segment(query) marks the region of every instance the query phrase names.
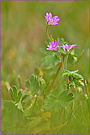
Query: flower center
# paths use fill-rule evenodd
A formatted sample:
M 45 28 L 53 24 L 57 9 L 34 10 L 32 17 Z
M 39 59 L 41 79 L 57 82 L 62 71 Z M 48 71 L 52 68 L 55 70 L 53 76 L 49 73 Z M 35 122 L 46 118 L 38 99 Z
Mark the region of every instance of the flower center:
M 53 23 L 53 19 L 49 19 L 50 22 Z
M 55 48 L 55 45 L 52 47 Z

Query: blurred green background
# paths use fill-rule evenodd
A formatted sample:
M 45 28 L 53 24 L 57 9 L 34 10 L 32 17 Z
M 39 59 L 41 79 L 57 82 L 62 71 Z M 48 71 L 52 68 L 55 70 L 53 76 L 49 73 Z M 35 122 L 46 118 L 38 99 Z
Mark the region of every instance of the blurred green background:
M 49 34 L 53 35 L 54 39 L 58 38 L 64 38 L 67 42 L 71 44 L 75 43 L 77 46 L 75 47 L 75 51 L 78 57 L 84 48 L 84 53 L 81 58 L 76 67 L 75 70 L 78 69 L 80 74 L 82 74 L 86 80 L 89 79 L 89 1 L 2 1 L 1 4 L 1 75 L 2 87 L 4 87 L 4 81 L 8 81 L 11 85 L 16 84 L 14 85 L 18 85 L 18 78 L 17 80 L 18 75 L 20 75 L 22 83 L 23 86 L 24 84 L 24 80 L 30 77 L 33 72 L 34 74 L 34 69 L 36 65 L 41 66 L 41 60 L 44 55 L 40 52 L 40 48 L 46 47 L 45 40 L 46 42 L 47 38 L 45 30 L 46 24 L 44 16 L 45 16 L 46 12 L 50 12 L 54 15 L 57 15 L 60 19 L 59 23 L 57 26 L 51 27 L 49 29 Z M 4 92 L 8 91 L 4 88 L 2 88 Z
M 53 16 L 57 15 L 60 19 L 60 20 L 57 26 L 50 27 L 48 30 L 50 35 L 51 33 L 54 38 L 55 39 L 60 38 L 64 38 L 67 43 L 72 44 L 76 44 L 76 46 L 74 50 L 78 57 L 79 57 L 82 51 L 84 50 L 84 52 L 81 58 L 74 69 L 74 71 L 78 69 L 80 74 L 87 80 L 89 81 L 89 1 L 1 1 L 1 106 L 1 110 L 3 110 L 3 104 L 5 99 L 10 99 L 10 96 L 8 92 L 9 85 L 7 84 L 10 84 L 10 86 L 16 85 L 17 87 L 19 86 L 18 81 L 18 75 L 20 75 L 22 86 L 24 89 L 25 81 L 25 80 L 29 78 L 34 72 L 35 67 L 37 66 L 41 67 L 41 60 L 44 56 L 45 55 L 40 52 L 40 48 L 45 48 L 46 46 L 45 42 L 47 39 L 46 32 L 45 27 L 46 29 L 46 25 L 45 18 L 46 12 L 50 12 L 54 15 Z M 87 112 L 87 105 L 85 111 Z M 59 79 L 58 77 L 58 81 L 59 83 Z
M 46 24 L 44 16 L 46 15 L 46 12 L 50 12 L 54 15 L 53 16 L 57 15 L 60 19 L 59 23 L 57 26 L 51 27 L 49 29 L 49 34 L 53 35 L 54 39 L 58 38 L 64 38 L 67 42 L 71 44 L 75 43 L 77 46 L 75 47 L 75 51 L 78 57 L 84 48 L 84 53 L 81 58 L 76 67 L 75 70 L 78 69 L 79 73 L 83 75 L 85 79 L 89 79 L 89 1 L 1 1 L 1 80 L 4 81 L 8 81 L 11 85 L 19 83 L 17 78 L 19 74 L 20 75 L 23 86 L 24 84 L 24 80 L 30 77 L 33 72 L 34 74 L 34 69 L 36 65 L 41 66 L 41 58 L 45 56 L 40 52 L 40 48 L 46 47 L 45 41 L 47 40 L 46 31 L 45 33 Z M 2 90 L 5 92 L 5 89 Z
M 59 23 L 57 26 L 51 27 L 49 29 L 49 34 L 53 35 L 54 39 L 58 38 L 64 38 L 68 43 L 73 44 L 73 43 L 77 45 L 75 48 L 76 53 L 78 57 L 84 48 L 84 53 L 81 58 L 76 67 L 75 66 L 75 70 L 78 69 L 80 74 L 82 74 L 86 80 L 89 79 L 89 1 L 2 1 L 1 4 L 1 75 L 2 87 L 5 87 L 4 82 L 5 81 L 9 82 L 12 87 L 13 84 L 18 85 L 18 76 L 19 74 L 22 82 L 22 85 L 24 85 L 24 80 L 30 77 L 33 72 L 34 74 L 34 69 L 36 65 L 41 66 L 41 60 L 44 55 L 40 52 L 40 48 L 46 47 L 45 41 L 47 40 L 47 35 L 46 37 L 45 29 L 46 25 L 44 15 L 45 17 L 46 12 L 50 12 L 54 15 L 57 15 L 60 19 Z M 6 86 L 5 88 L 3 88 L 3 92 L 7 92 Z

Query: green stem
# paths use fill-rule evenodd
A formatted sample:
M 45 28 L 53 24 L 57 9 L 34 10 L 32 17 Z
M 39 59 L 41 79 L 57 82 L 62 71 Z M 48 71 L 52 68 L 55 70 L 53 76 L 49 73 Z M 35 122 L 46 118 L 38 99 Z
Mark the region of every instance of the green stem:
M 45 98 L 45 92 L 43 86 L 42 87 L 43 94 L 44 100 Z
M 67 71 L 67 65 L 68 55 L 67 53 L 65 64 L 65 71 Z
M 57 76 L 62 66 L 62 63 L 60 63 L 59 67 L 54 78 L 50 88 L 48 92 L 50 92 L 53 86 Z
M 65 73 L 67 70 L 67 65 L 68 55 L 67 53 L 65 64 Z M 68 87 L 69 82 L 68 77 L 67 75 L 66 78 L 67 90 L 69 90 L 69 85 Z
M 53 86 L 57 76 L 62 66 L 63 74 L 64 72 L 64 67 L 63 60 L 64 62 L 63 58 L 59 52 L 58 51 L 59 57 L 60 55 L 61 61 L 59 67 L 54 78 L 50 88 L 48 92 L 50 92 Z
M 52 42 L 52 41 L 49 36 L 48 33 L 47 28 L 48 30 L 48 25 L 46 28 L 46 34 L 50 42 Z
M 59 51 L 58 53 L 61 59 L 62 65 L 62 69 L 64 74 L 64 69 L 63 58 L 60 53 Z

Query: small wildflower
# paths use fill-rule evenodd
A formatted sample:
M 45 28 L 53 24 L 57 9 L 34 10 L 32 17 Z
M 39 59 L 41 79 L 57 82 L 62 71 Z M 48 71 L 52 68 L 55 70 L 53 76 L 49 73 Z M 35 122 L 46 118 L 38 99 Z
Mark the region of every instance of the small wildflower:
M 59 46 L 63 48 L 65 52 L 69 52 L 70 50 L 71 49 L 75 46 L 77 45 L 71 45 L 69 46 L 66 44 L 67 45 Z
M 51 51 L 56 50 L 57 50 L 57 49 L 59 42 L 60 41 L 55 41 L 57 40 L 50 42 L 49 45 L 46 46 L 49 47 L 45 49 L 49 50 L 53 50 Z
M 57 25 L 58 24 L 57 21 L 61 20 L 57 17 L 59 16 L 54 16 L 53 18 L 51 13 L 46 13 L 46 16 L 45 17 L 48 23 L 48 25 Z

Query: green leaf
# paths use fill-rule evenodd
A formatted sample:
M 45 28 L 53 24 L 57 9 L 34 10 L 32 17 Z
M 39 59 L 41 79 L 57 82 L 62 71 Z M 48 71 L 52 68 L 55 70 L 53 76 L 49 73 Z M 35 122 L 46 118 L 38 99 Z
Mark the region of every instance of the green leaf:
M 45 57 L 40 61 L 42 61 L 42 65 L 45 66 L 47 66 L 55 68 L 55 64 L 58 62 L 60 62 L 60 59 L 55 52 L 52 52 L 51 54 Z
M 68 93 L 68 89 L 67 91 L 64 91 L 60 94 L 58 99 L 56 99 L 56 97 L 52 94 L 51 93 L 48 97 L 47 95 L 47 99 L 45 99 L 44 103 L 46 104 L 42 106 L 42 109 L 46 110 L 44 111 L 48 111 L 52 109 L 53 109 L 54 112 L 59 112 L 57 111 L 61 110 L 61 107 L 64 107 L 69 104 L 72 99 L 73 101 L 73 97 L 74 98 L 72 93 Z
M 26 117 L 31 115 L 32 111 L 34 107 L 35 100 L 31 100 L 29 106 L 29 107 L 24 110 L 24 114 Z
M 30 86 L 30 80 L 26 80 L 25 83 L 26 83 L 25 85 L 28 89 Z
M 58 37 L 59 43 L 59 44 L 61 47 L 64 43 L 64 38 L 59 39 Z
M 77 55 L 76 54 L 72 54 L 70 50 L 70 53 L 68 55 L 68 62 L 72 62 L 77 60 Z
M 13 92 L 16 97 L 17 97 L 17 88 L 14 84 L 13 88 Z
M 13 101 L 16 103 L 20 101 L 22 94 L 22 92 L 20 90 L 17 95 L 17 87 L 15 86 L 13 86 L 13 90 L 11 87 L 9 90 L 10 95 Z
M 67 95 L 68 91 L 69 90 L 65 91 L 65 89 L 59 96 L 58 100 L 59 98 L 59 100 L 63 98 Z
M 31 94 L 33 97 L 38 90 L 39 88 L 39 83 L 37 77 L 34 75 L 32 75 L 29 80 L 26 80 L 26 86 L 31 93 Z
M 23 107 L 22 106 L 21 99 L 19 102 L 14 105 L 18 107 L 17 108 L 23 112 Z
M 11 123 L 12 122 L 14 124 L 18 122 L 18 119 L 20 122 L 23 118 L 23 112 L 16 107 L 13 101 L 8 101 L 6 99 L 4 105 L 7 109 L 6 115 L 10 116 L 9 117 Z
M 62 76 L 66 75 L 71 76 L 77 79 L 82 80 L 83 80 L 83 77 L 79 74 L 75 72 L 78 72 L 78 70 L 75 71 L 68 71 L 63 73 Z
M 50 129 L 50 125 L 49 121 L 42 120 L 42 118 L 40 117 L 32 117 L 30 122 L 29 123 L 29 128 L 28 126 L 29 131 L 28 134 L 40 134 L 38 133 L 43 131 L 44 132 L 49 129 Z
M 66 97 L 64 101 L 66 102 L 70 101 L 74 99 L 73 94 L 74 93 L 69 93 Z
M 9 90 L 9 92 L 11 97 L 14 102 L 15 100 L 13 95 L 13 91 L 11 87 Z
M 37 115 L 40 111 L 41 107 L 43 103 L 42 98 L 41 97 L 37 97 L 37 99 L 34 109 L 34 111 Z
M 52 94 L 51 94 L 47 96 L 47 100 L 46 98 L 44 102 L 46 104 L 42 106 L 42 110 L 43 109 L 46 111 L 50 110 L 53 106 L 54 108 L 55 100 L 56 102 L 56 97 Z
M 60 47 L 59 51 L 64 58 L 66 55 L 67 55 L 63 49 L 64 48 Z
M 18 93 L 18 97 L 19 101 L 22 95 L 22 92 L 20 90 Z
M 45 49 L 47 48 L 40 48 L 40 51 L 45 54 L 49 55 L 52 54 L 52 51 L 50 50 Z
M 59 46 L 63 46 L 63 44 L 66 45 L 64 44 L 69 44 L 63 40 L 65 39 L 63 38 L 59 39 L 61 38 L 56 39 L 59 40 Z

